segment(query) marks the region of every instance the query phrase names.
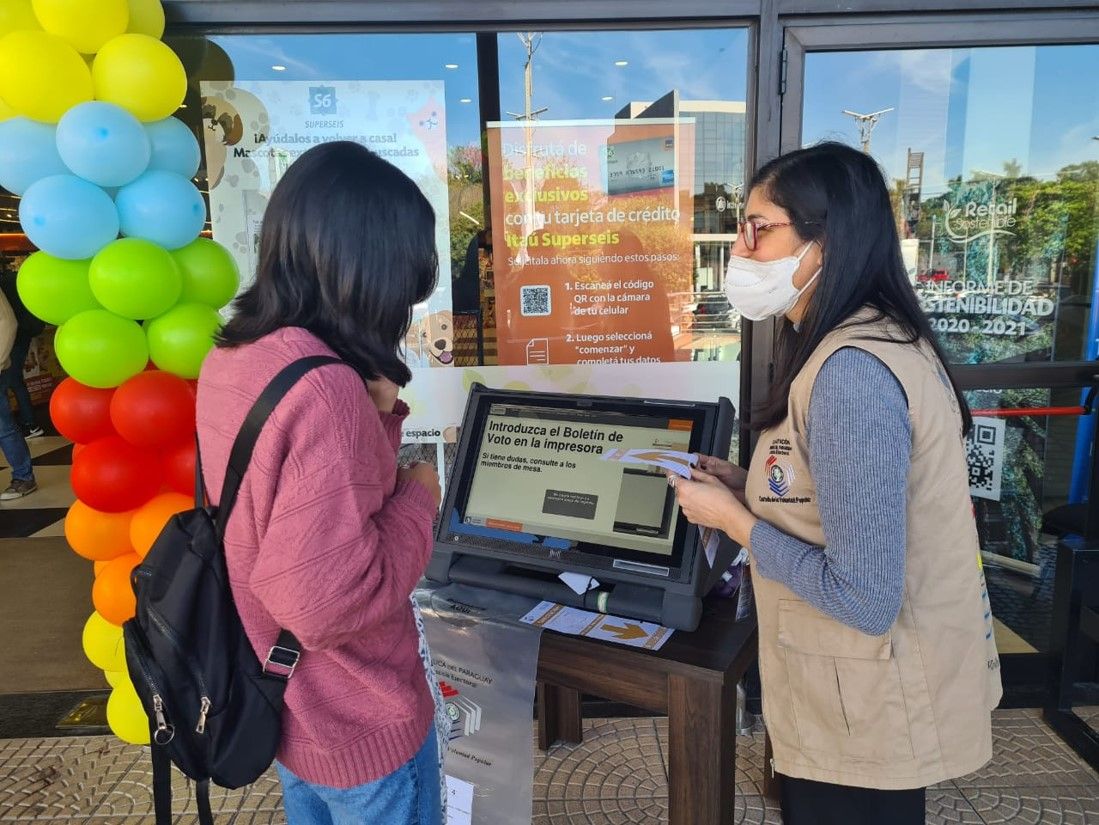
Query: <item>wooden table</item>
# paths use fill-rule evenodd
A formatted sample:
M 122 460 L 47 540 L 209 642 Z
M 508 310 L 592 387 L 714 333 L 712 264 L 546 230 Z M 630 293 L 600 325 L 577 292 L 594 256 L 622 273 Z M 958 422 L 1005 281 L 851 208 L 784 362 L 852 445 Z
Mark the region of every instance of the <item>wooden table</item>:
M 708 599 L 699 629 L 693 633 L 677 631 L 661 650 L 656 652 L 546 630 L 542 637 L 538 668 L 539 747 L 544 750 L 558 740 L 576 744 L 582 741 L 581 694 L 589 694 L 669 716 L 669 825 L 726 825 L 734 821 L 736 702 L 736 685 L 757 655 L 757 636 L 754 618 L 735 622 L 736 600 Z

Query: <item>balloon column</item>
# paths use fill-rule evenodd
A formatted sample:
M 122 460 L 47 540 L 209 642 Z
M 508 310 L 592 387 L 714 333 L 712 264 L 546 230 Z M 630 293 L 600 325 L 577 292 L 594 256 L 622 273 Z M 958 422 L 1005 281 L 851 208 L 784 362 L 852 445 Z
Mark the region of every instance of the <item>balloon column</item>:
M 55 391 L 49 408 L 57 430 L 75 443 L 71 482 L 78 499 L 65 518 L 66 539 L 77 554 L 95 563 L 96 575 L 91 597 L 95 609 L 83 629 L 83 649 L 113 688 L 107 711 L 111 729 L 127 742 L 148 742 L 146 719 L 127 673 L 120 625 L 133 615 L 135 603 L 129 576 L 172 514 L 191 507 L 194 486 L 195 380 L 220 322 L 219 309 L 235 296 L 240 276 L 228 251 L 200 235 L 207 215 L 203 199 L 192 182 L 201 161 L 198 142 L 187 126 L 175 118 L 188 84 L 178 56 L 161 41 L 165 19 L 159 0 L 4 0 L 0 5 L 0 185 L 21 197 L 19 216 L 24 232 L 39 251 L 28 258 L 18 273 L 17 290 L 30 312 L 59 328 L 55 341 L 58 359 L 69 376 Z

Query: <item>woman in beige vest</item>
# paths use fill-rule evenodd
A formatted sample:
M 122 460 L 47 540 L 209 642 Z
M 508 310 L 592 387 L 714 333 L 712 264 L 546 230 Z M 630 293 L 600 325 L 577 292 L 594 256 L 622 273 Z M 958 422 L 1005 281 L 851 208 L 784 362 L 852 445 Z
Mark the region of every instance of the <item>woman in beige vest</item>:
M 679 503 L 691 522 L 721 529 L 749 550 L 759 627 L 764 714 L 774 753 L 771 769 L 783 777 L 782 807 L 786 825 L 906 825 L 924 822 L 925 787 L 978 770 L 991 756 L 991 712 L 1001 697 L 999 670 L 971 503 L 963 439 L 971 417 L 906 275 L 885 180 L 871 158 L 849 147 L 829 142 L 780 157 L 763 168 L 755 178 L 726 277 L 726 297 L 750 320 L 785 317 L 770 399 L 752 420 L 761 433 L 749 471 L 708 456 L 693 480 L 675 482 Z

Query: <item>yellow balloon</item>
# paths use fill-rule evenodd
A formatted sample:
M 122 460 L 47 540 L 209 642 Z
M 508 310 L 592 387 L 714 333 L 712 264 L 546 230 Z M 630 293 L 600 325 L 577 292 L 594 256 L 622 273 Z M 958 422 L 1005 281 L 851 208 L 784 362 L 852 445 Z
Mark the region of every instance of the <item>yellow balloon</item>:
M 34 12 L 43 29 L 60 37 L 82 53 L 94 54 L 109 40 L 125 32 L 129 21 L 128 0 L 32 0 Z
M 0 38 L 13 31 L 24 30 L 39 30 L 41 27 L 32 8 L 31 0 L 0 0 Z
M 113 688 L 117 687 L 125 681 L 129 681 L 128 672 L 124 670 L 119 670 L 115 671 L 104 671 L 104 676 L 108 684 Z
M 159 39 L 163 36 L 165 25 L 165 14 L 160 0 L 129 0 L 129 21 L 128 32 L 143 34 Z
M 99 669 L 107 671 L 126 670 L 126 662 L 122 628 L 110 623 L 97 612 L 93 612 L 85 624 L 82 637 L 83 650 L 89 661 Z
M 144 34 L 124 34 L 110 41 L 100 49 L 93 64 L 92 75 L 96 99 L 113 103 L 129 111 L 142 122 L 161 120 L 173 114 L 183 101 L 187 88 L 187 79 L 183 65 L 174 52 L 163 42 Z
M 127 678 L 111 692 L 107 705 L 107 721 L 112 731 L 117 737 L 130 744 L 141 745 L 149 744 L 150 736 L 148 719 L 131 681 Z
M 6 104 L 6 102 L 0 97 L 0 122 L 2 122 L 12 118 L 18 116 L 18 112 Z
M 92 82 L 88 67 L 76 50 L 62 39 L 42 31 L 16 31 L 0 39 L 0 95 L 12 109 L 35 120 L 55 124 L 69 108 L 92 99 Z

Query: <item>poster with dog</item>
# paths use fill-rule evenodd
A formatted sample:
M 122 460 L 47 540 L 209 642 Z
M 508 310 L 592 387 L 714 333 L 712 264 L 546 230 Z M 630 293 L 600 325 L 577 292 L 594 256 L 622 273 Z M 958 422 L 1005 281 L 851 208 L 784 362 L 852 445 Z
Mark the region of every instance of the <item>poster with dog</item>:
M 444 82 L 438 81 L 237 81 L 202 82 L 200 86 L 213 236 L 234 254 L 242 275 L 241 290 L 249 287 L 254 277 L 258 238 L 269 194 L 290 165 L 311 146 L 330 141 L 351 140 L 363 144 L 402 170 L 418 185 L 435 210 L 439 273 L 451 273 L 447 174 L 447 149 Z M 440 276 L 436 293 L 415 309 L 407 346 L 410 367 L 448 366 L 453 359 L 451 278 Z
M 454 361 L 453 313 L 449 310 L 442 310 L 414 319 L 405 340 L 405 361 L 411 367 L 451 367 Z

